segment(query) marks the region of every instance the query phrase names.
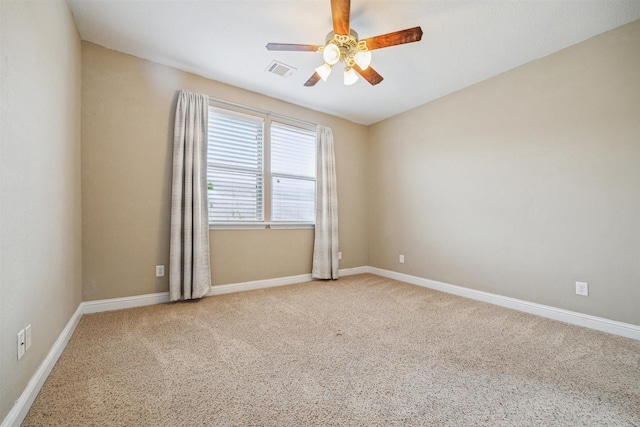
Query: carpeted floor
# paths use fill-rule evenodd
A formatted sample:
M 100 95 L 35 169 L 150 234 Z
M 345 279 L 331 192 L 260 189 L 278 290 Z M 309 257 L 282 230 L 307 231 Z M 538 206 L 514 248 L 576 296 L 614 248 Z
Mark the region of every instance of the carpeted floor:
M 640 342 L 566 324 L 366 274 L 341 278 L 338 282 L 315 282 L 213 297 L 193 303 L 167 304 L 84 316 L 22 425 L 33 426 L 499 426 L 640 426 Z

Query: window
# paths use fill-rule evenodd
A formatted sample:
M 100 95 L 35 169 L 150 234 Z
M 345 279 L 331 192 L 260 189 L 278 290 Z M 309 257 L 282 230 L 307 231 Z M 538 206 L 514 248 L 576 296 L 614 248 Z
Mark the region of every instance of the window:
M 207 174 L 208 182 L 209 224 L 213 228 L 290 227 L 301 227 L 313 225 L 315 220 L 316 169 L 316 131 L 311 126 L 299 125 L 292 120 L 280 119 L 273 121 L 269 115 L 252 112 L 240 112 L 212 105 L 209 109 Z
M 208 127 L 208 166 L 207 173 L 208 183 L 209 223 L 220 221 L 246 221 L 255 222 L 264 220 L 263 197 L 263 119 L 251 116 L 210 107 Z
M 285 221 L 313 223 L 315 219 L 316 168 L 316 131 L 311 131 L 275 122 L 271 123 L 271 191 L 272 221 Z

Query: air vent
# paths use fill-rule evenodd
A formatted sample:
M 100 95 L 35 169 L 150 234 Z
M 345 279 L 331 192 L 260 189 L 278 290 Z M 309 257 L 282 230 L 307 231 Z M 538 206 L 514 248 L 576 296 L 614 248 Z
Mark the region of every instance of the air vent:
M 266 70 L 271 73 L 278 75 L 282 77 L 288 77 L 292 75 L 292 72 L 297 69 L 295 68 L 277 61 L 272 61 L 269 65 Z

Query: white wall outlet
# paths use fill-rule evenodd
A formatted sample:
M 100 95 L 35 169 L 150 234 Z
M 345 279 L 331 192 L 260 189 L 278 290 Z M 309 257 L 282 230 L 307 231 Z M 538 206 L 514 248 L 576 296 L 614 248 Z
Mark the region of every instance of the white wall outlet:
M 32 341 L 31 326 L 30 323 L 25 329 L 25 340 L 26 342 L 25 351 L 29 349 L 31 345 Z
M 156 266 L 156 277 L 164 277 L 165 274 L 164 265 L 160 265 Z
M 588 296 L 588 283 L 584 282 L 576 282 L 576 294 L 579 295 L 584 296 Z
M 399 263 L 404 263 L 405 261 L 404 255 L 399 255 Z
M 341 260 L 342 258 L 342 252 L 338 252 L 338 260 Z
M 18 333 L 17 338 L 17 355 L 19 361 L 23 356 L 26 350 L 25 345 L 25 333 L 24 329 Z

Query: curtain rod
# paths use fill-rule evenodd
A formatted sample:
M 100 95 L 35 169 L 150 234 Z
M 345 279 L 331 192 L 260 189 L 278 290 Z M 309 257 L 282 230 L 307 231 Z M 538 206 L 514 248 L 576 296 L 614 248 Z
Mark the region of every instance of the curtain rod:
M 316 127 L 319 124 L 295 118 L 265 110 L 253 107 L 246 106 L 241 104 L 209 96 L 209 100 L 219 103 L 236 107 L 273 117 L 279 118 L 291 121 L 297 122 Z

